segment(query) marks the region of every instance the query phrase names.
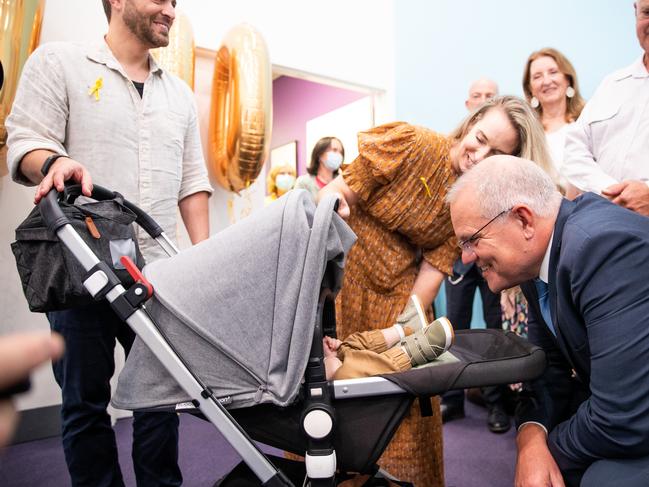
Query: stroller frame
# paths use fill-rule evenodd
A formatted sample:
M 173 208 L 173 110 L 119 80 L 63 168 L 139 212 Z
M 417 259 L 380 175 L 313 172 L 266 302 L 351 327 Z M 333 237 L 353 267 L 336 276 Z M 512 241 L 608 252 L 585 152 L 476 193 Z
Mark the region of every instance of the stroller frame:
M 105 298 L 120 319 L 126 322 L 189 397 L 191 402 L 178 406 L 176 411 L 197 410 L 216 427 L 262 484 L 266 486 L 293 486 L 292 481 L 267 458 L 240 424 L 245 424 L 246 418 L 240 414 L 245 409 L 229 411 L 214 393 L 191 369 L 151 317 L 145 303 L 153 294 L 153 288 L 135 265 L 126 266 L 136 283 L 127 290 L 108 265 L 98 258 L 72 226 L 58 204 L 59 199 L 72 199 L 81 194 L 80 185 L 67 186 L 62 196 L 53 188 L 39 204 L 40 212 L 50 231 L 55 234 L 79 262 L 86 272 L 83 281 L 85 287 L 96 300 Z M 299 428 L 306 441 L 305 465 L 306 477 L 304 484 L 319 487 L 336 485 L 336 453 L 334 446 L 336 427 L 334 400 L 365 398 L 379 396 L 403 396 L 408 399 L 421 395 L 430 396 L 451 388 L 461 388 L 527 380 L 541 374 L 545 361 L 542 352 L 535 350 L 532 366 L 525 372 L 492 374 L 486 383 L 484 378 L 476 379 L 475 368 L 467 367 L 469 374 L 454 373 L 442 388 L 420 393 L 406 381 L 402 382 L 394 373 L 389 379 L 379 377 L 326 381 L 322 339 L 325 335 L 336 336 L 334 280 L 331 262 L 327 262 L 322 279 L 314 326 L 314 332 L 301 390 L 303 397 Z M 161 247 L 170 256 L 177 254 L 178 250 L 152 218 L 132 203 L 124 200 L 124 205 L 136 215 L 136 221 Z M 95 185 L 91 197 L 96 200 L 115 199 L 117 193 Z M 336 212 L 337 205 L 333 196 L 320 204 Z M 398 425 L 398 418 L 391 425 L 392 433 L 388 435 L 384 447 Z M 374 471 L 386 478 L 392 478 L 373 464 Z M 470 364 L 489 369 L 490 364 Z M 368 461 L 374 461 L 378 456 L 368 456 Z M 403 407 L 403 415 L 411 401 Z

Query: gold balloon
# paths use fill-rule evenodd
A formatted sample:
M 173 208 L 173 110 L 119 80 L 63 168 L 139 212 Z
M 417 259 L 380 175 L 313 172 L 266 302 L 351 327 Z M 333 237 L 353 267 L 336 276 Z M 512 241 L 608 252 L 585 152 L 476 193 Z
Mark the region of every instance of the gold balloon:
M 22 68 L 27 58 L 39 44 L 41 27 L 45 0 L 0 0 L 0 61 L 4 75 L 4 83 L 0 89 L 0 175 L 6 174 L 6 134 L 5 120 L 9 113 L 16 91 Z
M 220 48 L 217 52 L 213 79 L 208 142 L 208 167 L 210 176 L 225 188 L 238 193 L 249 186 L 258 177 L 268 153 L 272 123 L 272 81 L 271 68 L 267 46 L 259 31 L 247 24 L 241 24 L 236 26 L 227 33 Z
M 169 42 L 168 46 L 151 50 L 151 53 L 162 68 L 176 75 L 185 81 L 193 91 L 194 87 L 195 57 L 195 46 L 193 30 L 190 22 L 187 16 L 181 12 L 177 12 L 176 17 L 169 33 Z

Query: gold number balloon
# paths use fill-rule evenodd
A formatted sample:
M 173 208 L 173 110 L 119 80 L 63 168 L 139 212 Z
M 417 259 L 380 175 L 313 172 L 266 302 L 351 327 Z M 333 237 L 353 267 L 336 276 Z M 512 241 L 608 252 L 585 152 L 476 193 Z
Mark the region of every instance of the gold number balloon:
M 187 16 L 181 12 L 177 12 L 176 17 L 169 33 L 169 43 L 166 47 L 150 50 L 153 56 L 162 68 L 176 75 L 185 81 L 193 91 L 194 87 L 195 59 L 195 45 L 193 31 L 191 24 Z
M 6 174 L 6 152 L 5 148 L 6 136 L 5 120 L 10 111 L 23 65 L 28 57 L 38 45 L 40 38 L 40 32 L 45 0 L 0 0 L 0 61 L 4 75 L 4 83 L 0 89 L 0 174 Z
M 258 177 L 268 153 L 272 123 L 272 83 L 271 68 L 268 51 L 265 41 L 257 30 L 248 24 L 241 24 L 236 26 L 227 33 L 216 55 L 213 79 L 208 142 L 208 167 L 210 176 L 225 188 L 238 193 L 250 185 Z

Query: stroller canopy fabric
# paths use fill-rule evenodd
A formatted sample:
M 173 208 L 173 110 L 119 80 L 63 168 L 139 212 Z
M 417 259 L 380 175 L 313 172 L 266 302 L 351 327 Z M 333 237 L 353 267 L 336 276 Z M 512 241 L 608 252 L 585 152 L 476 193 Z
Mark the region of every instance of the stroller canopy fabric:
M 233 408 L 268 403 L 284 406 L 290 404 L 297 396 L 311 348 L 321 283 L 328 261 L 333 271 L 335 288 L 341 285 L 345 255 L 355 240 L 355 234 L 334 211 L 335 197 L 326 198 L 316 208 L 305 190 L 293 190 L 275 202 L 205 241 L 170 258 L 157 261 L 144 267 L 144 273 L 155 288 L 154 297 L 146 303 L 146 310 L 190 370 L 220 398 L 227 398 Z M 119 379 L 112 404 L 123 409 L 141 409 L 171 406 L 191 400 L 139 337 L 134 344 Z

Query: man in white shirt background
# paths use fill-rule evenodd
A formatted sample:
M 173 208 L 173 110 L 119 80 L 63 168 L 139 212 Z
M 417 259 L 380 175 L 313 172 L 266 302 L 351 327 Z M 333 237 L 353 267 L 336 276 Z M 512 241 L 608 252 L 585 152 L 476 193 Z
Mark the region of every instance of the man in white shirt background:
M 636 20 L 636 33 L 644 54 L 631 65 L 613 73 L 605 78 L 585 107 L 576 123 L 567 133 L 564 159 L 563 174 L 569 182 L 581 191 L 590 191 L 601 194 L 615 203 L 649 217 L 649 0 L 639 0 L 634 5 Z

